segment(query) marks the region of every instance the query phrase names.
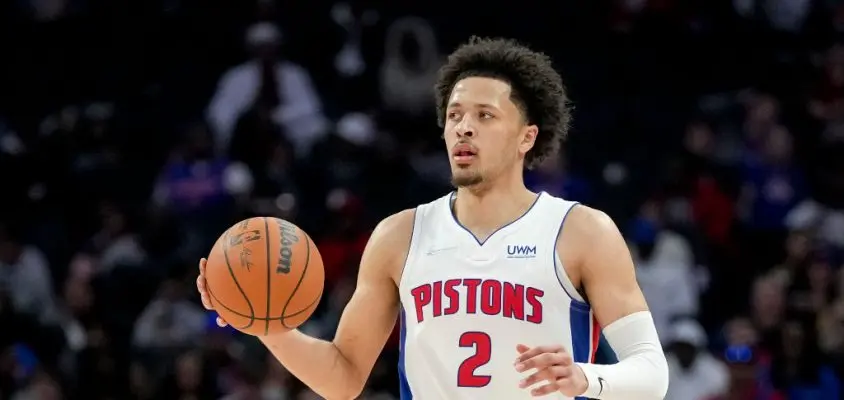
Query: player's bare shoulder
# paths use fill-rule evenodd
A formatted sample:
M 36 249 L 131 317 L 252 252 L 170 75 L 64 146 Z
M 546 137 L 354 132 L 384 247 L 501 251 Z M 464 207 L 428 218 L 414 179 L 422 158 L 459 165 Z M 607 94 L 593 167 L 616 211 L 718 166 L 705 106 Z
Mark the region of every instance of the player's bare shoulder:
M 596 252 L 614 251 L 619 243 L 624 244 L 624 240 L 612 218 L 603 211 L 583 205 L 574 206 L 566 217 L 557 239 L 557 251 L 567 274 L 575 285 L 579 286 L 582 275 L 581 267 L 586 259 Z M 626 244 L 623 248 L 626 252 Z
M 360 267 L 375 269 L 378 273 L 387 274 L 398 285 L 403 267 L 408 253 L 413 232 L 416 209 L 407 209 L 389 216 L 381 221 L 373 231 L 366 248 L 362 262 Z
M 593 240 L 606 236 L 608 234 L 617 233 L 618 230 L 612 218 L 603 211 L 583 205 L 577 205 L 571 210 L 566 218 L 565 225 L 561 231 L 561 239 L 565 234 L 567 240 L 573 240 L 581 242 L 577 244 L 589 244 Z

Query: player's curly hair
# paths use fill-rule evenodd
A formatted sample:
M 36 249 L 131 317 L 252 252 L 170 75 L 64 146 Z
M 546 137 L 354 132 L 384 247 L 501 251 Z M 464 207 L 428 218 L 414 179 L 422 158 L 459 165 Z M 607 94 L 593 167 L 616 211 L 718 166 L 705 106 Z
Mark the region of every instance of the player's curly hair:
M 499 79 L 511 85 L 511 100 L 520 108 L 528 123 L 537 125 L 539 131 L 534 146 L 525 156 L 525 166 L 530 169 L 536 167 L 548 156 L 559 150 L 561 143 L 567 136 L 571 115 L 567 94 L 561 78 L 552 65 L 550 58 L 542 53 L 534 51 L 510 39 L 472 37 L 469 42 L 459 47 L 449 56 L 446 64 L 440 69 L 435 89 L 439 127 L 444 127 L 447 104 L 453 88 L 457 82 L 467 77 L 476 76 Z

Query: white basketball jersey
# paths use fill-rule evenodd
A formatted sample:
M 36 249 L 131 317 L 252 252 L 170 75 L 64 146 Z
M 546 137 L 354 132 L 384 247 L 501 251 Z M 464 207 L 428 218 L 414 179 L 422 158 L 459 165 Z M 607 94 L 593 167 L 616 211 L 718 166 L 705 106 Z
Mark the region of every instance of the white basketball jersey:
M 452 194 L 417 208 L 410 248 L 399 286 L 402 307 L 401 318 L 399 371 L 402 400 L 497 400 L 531 399 L 529 389 L 520 389 L 518 382 L 529 373 L 518 373 L 514 368 L 518 343 L 530 346 L 562 344 L 577 362 L 591 362 L 597 348 L 599 330 L 589 307 L 578 294 L 565 274 L 555 250 L 556 240 L 568 213 L 576 203 L 556 198 L 543 192 L 521 218 L 499 229 L 482 243 L 456 220 L 451 210 Z M 566 399 L 561 394 L 544 397 L 551 399 Z

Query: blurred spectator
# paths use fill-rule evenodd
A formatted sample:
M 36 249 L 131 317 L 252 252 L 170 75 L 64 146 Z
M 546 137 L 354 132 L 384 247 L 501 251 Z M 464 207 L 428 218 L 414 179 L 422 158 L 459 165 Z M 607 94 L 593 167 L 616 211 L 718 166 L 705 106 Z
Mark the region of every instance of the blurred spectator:
M 759 150 L 750 150 L 744 163 L 742 175 L 743 183 L 739 204 L 749 236 L 747 240 L 748 250 L 761 253 L 755 257 L 757 270 L 762 270 L 777 262 L 783 254 L 779 245 L 785 237 L 786 229 L 786 217 L 791 209 L 805 199 L 807 187 L 802 171 L 794 162 L 792 136 L 784 126 L 774 126 L 760 138 L 751 138 L 751 140 L 762 140 Z
M 761 343 L 757 332 L 751 320 L 743 317 L 736 317 L 727 322 L 722 330 L 724 342 L 723 347 L 717 347 L 722 350 L 723 360 L 727 362 L 730 378 L 728 398 L 736 400 L 762 398 L 774 399 L 760 392 L 758 383 L 759 371 L 766 366 L 769 361 L 769 357 Z
M 212 378 L 205 368 L 201 354 L 194 351 L 188 351 L 182 353 L 176 358 L 172 369 L 165 379 L 162 390 L 158 398 L 162 398 L 184 400 L 197 400 L 216 397 L 217 395 Z
M 785 317 L 787 310 L 786 305 L 785 291 L 786 285 L 776 279 L 766 276 L 757 279 L 754 283 L 751 293 L 751 318 L 756 328 L 762 337 L 768 339 L 774 334 Z
M 139 348 L 151 351 L 161 351 L 188 346 L 197 341 L 205 331 L 206 321 L 205 315 L 201 308 L 185 298 L 185 289 L 179 282 L 169 281 L 164 284 L 159 293 L 149 304 L 142 314 L 138 317 L 133 335 L 133 344 Z
M 639 217 L 632 222 L 628 235 L 632 244 L 631 249 L 639 284 L 651 309 L 656 327 L 661 339 L 665 342 L 669 340 L 671 332 L 671 322 L 677 318 L 697 316 L 699 301 L 699 292 L 696 282 L 691 250 L 686 240 L 681 236 L 663 228 L 656 203 L 651 202 L 643 206 Z
M 246 167 L 217 154 L 211 143 L 211 137 L 203 124 L 198 124 L 191 127 L 179 148 L 171 154 L 170 159 L 161 171 L 153 193 L 153 201 L 164 213 L 172 213 L 184 226 L 186 236 L 184 246 L 189 254 L 200 254 L 202 249 L 213 243 L 217 236 L 216 232 L 224 230 L 227 223 L 234 213 L 233 207 L 239 195 L 251 191 L 254 179 Z
M 53 378 L 44 373 L 39 373 L 30 379 L 30 383 L 22 390 L 10 397 L 11 400 L 28 400 L 32 399 L 45 400 L 58 400 L 62 399 L 61 389 L 60 388 Z
M 763 384 L 768 383 L 774 391 L 784 398 L 797 400 L 824 399 L 835 399 L 840 398 L 841 390 L 841 381 L 834 371 L 825 363 L 815 340 L 813 323 L 808 324 L 791 319 L 784 324 L 779 335 L 779 347 L 773 356 L 771 366 L 767 377 L 768 381 L 763 380 Z
M 138 266 L 146 261 L 146 254 L 137 237 L 131 232 L 129 217 L 121 210 L 119 205 L 106 202 L 100 208 L 101 227 L 89 241 L 87 245 L 77 257 L 81 257 L 76 264 L 88 262 L 92 263 L 91 269 L 88 273 L 106 273 L 119 266 Z
M 664 399 L 671 400 L 709 400 L 723 398 L 729 391 L 729 374 L 726 366 L 720 361 L 707 352 L 707 337 L 702 327 L 695 320 L 681 320 L 674 323 L 671 328 L 670 341 L 666 342 L 670 351 L 667 355 L 669 370 L 669 391 Z
M 777 126 L 767 133 L 762 146 L 758 154 L 751 153 L 745 162 L 743 174 L 744 181 L 743 196 L 742 202 L 748 206 L 747 222 L 753 230 L 774 230 L 783 228 L 785 218 L 788 212 L 805 197 L 806 193 L 805 181 L 801 171 L 793 162 L 793 147 L 791 134 L 785 127 Z
M 90 343 L 86 328 L 95 317 L 94 303 L 95 299 L 91 282 L 90 276 L 80 275 L 72 275 L 65 281 L 63 301 L 58 311 L 57 322 L 63 333 L 64 345 L 63 352 L 60 356 L 60 362 L 59 366 L 64 373 L 73 376 L 76 372 L 78 356 Z
M 820 77 L 815 84 L 814 90 L 808 103 L 811 115 L 823 121 L 833 124 L 839 122 L 844 115 L 844 80 L 844 46 L 837 44 L 828 49 L 823 59 Z
M 289 61 L 281 61 L 277 53 L 281 38 L 281 33 L 275 25 L 265 22 L 252 25 L 247 32 L 246 40 L 254 56 L 251 60 L 226 72 L 219 82 L 217 91 L 208 108 L 208 115 L 218 148 L 227 149 L 237 120 L 245 113 L 254 108 L 268 110 L 273 121 L 283 128 L 286 136 L 302 154 L 306 154 L 311 144 L 326 130 L 326 120 L 322 113 L 320 100 L 307 70 Z
M 24 244 L 20 233 L 7 226 L 0 226 L 0 284 L 10 296 L 11 304 L 17 312 L 28 314 L 42 321 L 49 320 L 55 316 L 55 310 L 54 295 L 50 270 L 45 257 L 37 248 Z
M 347 79 L 362 75 L 367 68 L 366 62 L 362 49 L 362 31 L 364 27 L 371 25 L 378 19 L 378 15 L 377 11 L 367 9 L 361 12 L 356 13 L 352 5 L 346 2 L 336 2 L 331 9 L 331 17 L 334 23 L 341 27 L 345 34 L 343 44 L 339 52 L 335 55 L 334 62 L 334 68 L 341 77 Z
M 802 28 L 803 24 L 811 11 L 813 2 L 806 0 L 778 0 L 761 2 L 756 2 L 752 0 L 733 0 L 733 4 L 736 10 L 740 15 L 753 19 L 762 19 L 767 20 L 770 25 L 778 30 L 796 32 Z
M 807 199 L 796 206 L 790 211 L 786 217 L 786 226 L 793 231 L 805 231 L 809 230 L 813 231 L 819 240 L 826 244 L 840 248 L 844 248 L 844 211 L 832 208 L 811 199 Z
M 770 273 L 780 284 L 786 286 L 790 285 L 798 274 L 802 274 L 808 267 L 813 253 L 813 238 L 809 231 L 802 231 L 798 230 L 790 233 L 785 243 L 785 249 L 786 255 L 783 261 L 772 269 Z
M 270 355 L 268 355 L 267 360 L 268 370 L 266 376 L 261 384 L 261 400 L 292 400 L 292 395 L 289 389 L 292 378 L 290 374 L 281 364 Z
M 437 38 L 433 28 L 428 21 L 417 17 L 405 17 L 393 21 L 388 28 L 385 37 L 383 60 L 380 68 L 378 81 L 383 122 L 387 129 L 394 131 L 397 138 L 403 145 L 421 147 L 423 152 L 433 146 L 439 151 L 441 142 L 436 141 L 437 136 L 429 133 L 436 131 L 436 116 L 434 108 L 430 107 L 434 99 L 433 86 L 436 80 L 438 69 L 442 62 L 442 55 L 439 51 Z
M 381 68 L 381 78 L 380 87 L 384 112 L 396 112 L 407 119 L 423 115 L 429 116 L 433 99 L 433 87 L 438 69 L 441 64 L 441 59 L 434 31 L 428 22 L 421 18 L 407 17 L 394 21 L 390 26 L 386 35 L 384 62 Z
M 369 237 L 369 232 L 361 230 L 362 206 L 360 199 L 344 190 L 338 189 L 330 192 L 327 200 L 330 211 L 330 224 L 325 235 L 321 237 L 318 243 L 324 261 L 326 285 L 333 290 L 340 280 L 354 276 Z
M 707 250 L 717 252 L 723 252 L 731 237 L 735 216 L 733 196 L 733 175 L 729 165 L 719 159 L 718 138 L 710 125 L 701 121 L 694 121 L 687 126 L 683 140 L 683 150 L 673 163 L 670 173 L 669 184 L 667 189 L 669 197 L 674 203 L 672 209 L 677 211 L 669 215 L 674 224 L 688 228 L 690 226 L 697 227 L 711 245 Z
M 33 19 L 44 22 L 54 21 L 70 15 L 75 12 L 78 12 L 86 8 L 86 2 L 77 0 L 22 0 L 18 2 L 21 6 Z
M 560 154 L 554 154 L 546 159 L 537 169 L 525 171 L 525 182 L 528 187 L 535 191 L 544 191 L 554 196 L 562 197 L 574 201 L 589 204 L 592 199 L 591 187 L 588 181 L 568 170 L 564 157 Z

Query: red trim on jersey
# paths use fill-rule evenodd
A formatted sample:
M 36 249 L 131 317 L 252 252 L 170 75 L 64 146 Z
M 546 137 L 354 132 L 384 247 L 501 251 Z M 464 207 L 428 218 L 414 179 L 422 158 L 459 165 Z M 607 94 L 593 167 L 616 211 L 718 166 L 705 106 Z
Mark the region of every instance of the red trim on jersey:
M 600 337 L 601 331 L 600 326 L 595 316 L 593 314 L 592 319 L 591 336 L 590 363 L 594 363 L 595 361 L 598 346 L 600 342 Z

